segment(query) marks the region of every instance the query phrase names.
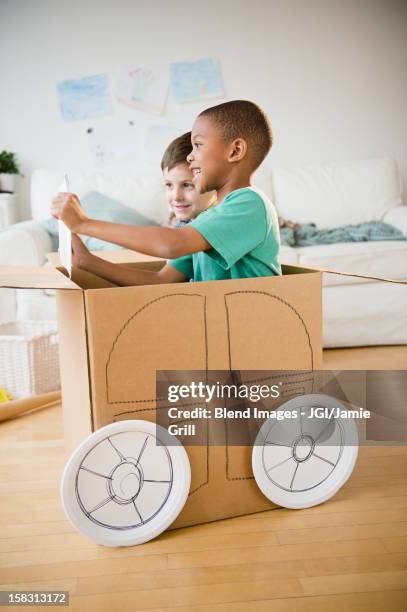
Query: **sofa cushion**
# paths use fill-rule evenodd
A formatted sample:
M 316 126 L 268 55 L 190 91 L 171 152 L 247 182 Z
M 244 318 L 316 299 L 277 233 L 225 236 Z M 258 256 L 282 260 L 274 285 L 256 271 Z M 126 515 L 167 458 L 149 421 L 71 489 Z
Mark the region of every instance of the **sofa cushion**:
M 154 221 L 145 217 L 136 211 L 122 204 L 116 200 L 98 192 L 93 191 L 84 195 L 81 199 L 82 206 L 86 214 L 91 218 L 99 220 L 129 225 L 136 225 L 140 226 L 157 225 Z M 120 248 L 116 245 L 90 236 L 84 236 L 83 240 L 89 250 L 112 250 Z M 58 250 L 58 240 L 59 232 L 57 219 L 50 218 L 40 222 L 43 228 L 46 229 L 53 239 L 53 244 L 54 250 Z
M 168 215 L 167 206 L 165 202 L 162 176 L 159 168 L 148 164 L 141 166 L 132 161 L 115 166 L 107 166 L 102 169 L 76 170 L 68 171 L 70 189 L 80 197 L 91 191 L 97 191 L 120 202 L 124 205 L 159 224 L 164 223 Z M 32 217 L 37 220 L 43 220 L 49 218 L 51 201 L 57 192 L 64 189 L 63 172 L 52 171 L 44 169 L 36 169 L 33 173 L 31 179 L 31 207 Z
M 315 223 L 320 229 L 381 219 L 388 210 L 402 203 L 402 186 L 396 162 L 390 158 L 381 158 L 349 163 L 340 163 L 302 168 L 287 169 L 273 168 L 272 173 L 273 200 L 280 216 L 301 223 Z
M 372 282 L 363 286 L 357 285 L 346 287 L 323 287 L 323 344 L 324 348 L 338 347 L 407 344 L 407 285 L 399 285 L 391 283 Z
M 301 265 L 384 278 L 401 279 L 407 279 L 407 241 L 386 241 L 379 242 L 343 243 L 306 247 L 295 249 L 298 253 L 298 260 Z M 324 277 L 324 285 L 359 284 L 366 280 L 327 274 Z

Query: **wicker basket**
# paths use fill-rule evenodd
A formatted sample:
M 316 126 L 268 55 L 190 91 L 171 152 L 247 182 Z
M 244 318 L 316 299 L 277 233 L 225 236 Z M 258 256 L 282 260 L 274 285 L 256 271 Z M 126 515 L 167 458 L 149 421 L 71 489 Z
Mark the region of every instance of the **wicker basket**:
M 60 388 L 58 345 L 58 336 L 55 321 L 16 321 L 8 323 L 0 324 L 0 385 L 13 400 L 25 397 L 54 391 Z

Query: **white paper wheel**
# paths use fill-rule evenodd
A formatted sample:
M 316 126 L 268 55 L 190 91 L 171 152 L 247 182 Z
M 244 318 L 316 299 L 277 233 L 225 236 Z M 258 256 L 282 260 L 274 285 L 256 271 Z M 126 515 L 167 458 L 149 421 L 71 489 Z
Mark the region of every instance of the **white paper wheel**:
M 185 504 L 189 492 L 191 475 L 189 460 L 186 452 L 180 442 L 163 428 L 153 423 L 139 420 L 127 420 L 105 426 L 89 436 L 74 452 L 65 467 L 61 481 L 61 499 L 64 510 L 72 525 L 97 543 L 107 546 L 129 546 L 143 543 L 152 539 L 165 530 L 176 518 Z
M 313 415 L 312 408 L 333 408 L 346 409 L 337 399 L 320 393 L 295 397 L 278 408 L 279 411 L 289 411 L 293 416 L 297 410 L 298 418 L 268 419 L 264 422 L 257 436 L 252 455 L 252 466 L 255 479 L 263 494 L 274 503 L 286 508 L 305 508 L 320 504 L 333 496 L 343 485 L 352 473 L 358 454 L 358 436 L 356 424 L 353 419 L 346 417 L 319 418 Z

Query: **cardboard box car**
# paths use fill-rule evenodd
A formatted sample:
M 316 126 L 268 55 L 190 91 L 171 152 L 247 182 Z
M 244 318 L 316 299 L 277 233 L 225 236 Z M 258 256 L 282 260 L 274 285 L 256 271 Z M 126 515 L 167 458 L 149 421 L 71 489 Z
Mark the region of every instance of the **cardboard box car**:
M 156 420 L 156 411 L 165 408 L 165 403 L 156 399 L 156 370 L 317 370 L 322 368 L 321 272 L 294 266 L 283 266 L 283 276 L 145 286 L 117 287 L 94 275 L 75 269 L 70 280 L 61 268 L 3 268 L 0 275 L 2 287 L 55 288 L 57 292 L 61 379 L 63 404 L 64 438 L 67 457 L 85 437 L 100 427 L 119 420 L 135 419 Z M 172 527 L 179 527 L 266 510 L 274 505 L 262 495 L 254 480 L 251 467 L 251 446 L 212 445 L 186 447 L 191 465 L 192 480 L 188 502 Z M 118 251 L 115 256 L 110 253 L 107 258 L 145 269 L 159 269 L 165 262 L 126 251 Z

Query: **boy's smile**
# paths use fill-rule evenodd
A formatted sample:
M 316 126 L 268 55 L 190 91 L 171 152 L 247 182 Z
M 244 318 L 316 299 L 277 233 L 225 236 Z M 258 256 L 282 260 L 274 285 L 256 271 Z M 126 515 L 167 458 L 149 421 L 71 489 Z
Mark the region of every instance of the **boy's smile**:
M 207 117 L 202 116 L 197 118 L 193 126 L 191 138 L 193 149 L 187 158 L 193 175 L 193 182 L 201 194 L 214 190 L 219 189 L 220 178 L 224 173 L 227 164 L 226 157 L 227 145 L 221 138 L 212 121 Z
M 169 171 L 167 167 L 163 171 L 166 193 L 166 198 L 169 206 L 178 220 L 185 221 L 195 217 L 201 212 L 205 210 L 209 204 L 212 196 L 208 197 L 208 194 L 201 194 L 194 183 L 192 173 L 187 162 L 176 165 Z

